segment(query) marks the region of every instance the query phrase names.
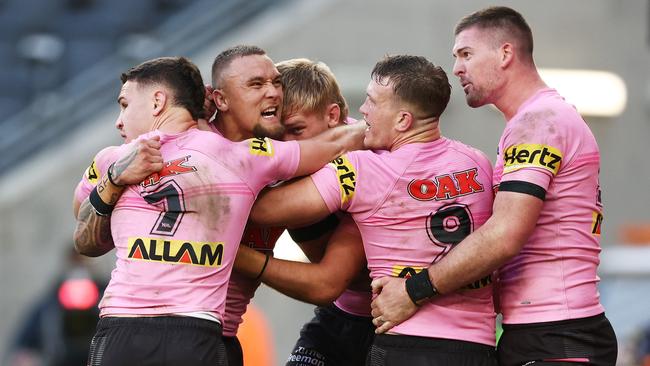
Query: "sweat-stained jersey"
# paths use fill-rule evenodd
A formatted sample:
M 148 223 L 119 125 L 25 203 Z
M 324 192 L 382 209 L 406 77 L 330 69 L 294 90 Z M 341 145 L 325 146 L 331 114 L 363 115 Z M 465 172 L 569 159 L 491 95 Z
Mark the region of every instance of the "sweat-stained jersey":
M 341 209 L 351 213 L 361 233 L 372 279 L 387 276 L 408 276 L 438 261 L 459 242 L 486 221 L 491 213 L 493 198 L 491 186 L 492 171 L 490 162 L 483 153 L 459 142 L 443 138 L 433 142 L 407 144 L 392 152 L 357 151 L 341 156 L 311 176 L 316 186 L 331 212 Z M 463 340 L 491 345 L 495 344 L 495 316 L 492 298 L 491 280 L 486 278 L 452 294 L 438 296 L 427 302 L 409 319 L 394 327 L 391 332 L 397 334 Z
M 499 143 L 493 183 L 500 191 L 512 191 L 530 194 L 544 200 L 544 205 L 533 233 L 516 257 L 500 269 L 499 281 L 501 310 L 506 324 L 532 323 L 589 317 L 605 311 L 599 301 L 597 267 L 599 263 L 600 243 L 600 228 L 603 217 L 599 183 L 600 155 L 596 141 L 589 128 L 572 105 L 568 104 L 554 89 L 542 89 L 523 104 L 507 124 Z
M 252 205 L 257 195 L 266 185 L 292 177 L 297 168 L 300 156 L 297 142 L 281 142 L 258 138 L 237 142 L 232 142 L 214 133 L 192 129 L 182 133 L 170 135 L 154 131 L 139 138 L 161 135 L 161 152 L 166 165 L 160 172 L 152 174 L 139 185 L 129 186 L 120 198 L 111 217 L 112 234 L 116 249 L 117 261 L 108 287 L 100 304 L 101 316 L 120 315 L 147 315 L 208 313 L 223 322 L 227 286 L 235 255 Z M 78 198 L 84 199 L 84 188 L 106 172 L 109 165 L 128 149 L 129 144 L 102 150 L 86 173 L 76 193 Z

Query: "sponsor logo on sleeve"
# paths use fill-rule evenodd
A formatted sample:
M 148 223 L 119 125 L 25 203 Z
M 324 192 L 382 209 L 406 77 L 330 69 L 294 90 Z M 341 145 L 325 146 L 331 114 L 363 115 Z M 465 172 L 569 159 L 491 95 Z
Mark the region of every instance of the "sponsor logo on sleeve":
M 600 236 L 601 234 L 601 230 L 602 224 L 604 217 L 602 213 L 597 211 L 593 211 L 595 212 L 592 212 L 592 220 L 591 233 L 596 236 Z
M 351 164 L 346 155 L 342 155 L 335 159 L 330 163 L 336 168 L 336 172 L 339 182 L 341 197 L 341 204 L 343 205 L 352 200 L 354 196 L 356 185 L 356 171 L 353 165 Z
M 273 156 L 274 152 L 272 144 L 270 140 L 266 138 L 261 138 L 257 137 L 250 140 L 249 150 L 252 155 L 265 156 Z
M 97 184 L 98 176 L 98 170 L 97 170 L 95 161 L 93 160 L 91 164 L 86 170 L 85 175 L 87 179 L 91 184 L 95 185 Z
M 133 237 L 128 239 L 128 258 L 132 260 L 140 260 L 176 264 L 182 264 L 209 267 L 217 267 L 221 266 L 223 258 L 224 246 L 224 242 L 204 242 L 177 240 L 172 240 L 157 238 L 147 238 Z
M 555 176 L 558 172 L 561 166 L 562 158 L 561 152 L 557 149 L 551 146 L 539 144 L 521 144 L 514 145 L 505 150 L 503 157 L 504 163 L 504 167 L 503 174 L 515 171 L 524 168 L 541 168 L 550 172 Z

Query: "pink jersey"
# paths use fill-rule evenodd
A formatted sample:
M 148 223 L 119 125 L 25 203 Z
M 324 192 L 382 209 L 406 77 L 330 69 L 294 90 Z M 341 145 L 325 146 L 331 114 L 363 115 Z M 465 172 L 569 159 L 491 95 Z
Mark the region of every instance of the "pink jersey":
M 213 133 L 193 129 L 176 135 L 167 135 L 156 131 L 145 135 L 160 134 L 162 143 L 161 152 L 166 163 L 164 169 L 150 176 L 137 186 L 129 186 L 120 198 L 111 217 L 112 234 L 116 248 L 117 261 L 108 287 L 100 304 L 101 316 L 118 315 L 153 315 L 204 312 L 211 313 L 223 322 L 227 285 L 235 255 L 253 202 L 260 190 L 270 183 L 290 178 L 296 171 L 300 156 L 299 147 L 296 142 L 279 142 L 266 139 L 251 139 L 235 143 Z M 112 161 L 130 146 L 124 145 L 102 151 L 91 166 L 98 177 L 104 174 Z M 90 183 L 89 169 L 76 194 L 79 198 Z
M 357 291 L 347 288 L 333 303 L 340 309 L 345 312 L 356 316 L 369 317 L 371 316 L 371 309 L 372 293 L 369 291 Z
M 599 301 L 597 268 L 600 250 L 599 240 L 602 211 L 599 182 L 600 156 L 598 146 L 590 130 L 573 106 L 569 105 L 554 89 L 543 89 L 524 103 L 513 118 L 507 123 L 499 144 L 493 183 L 501 190 L 529 193 L 545 199 L 535 230 L 518 255 L 500 270 L 500 303 L 505 323 L 514 324 L 543 322 L 588 317 L 605 311 Z
M 254 296 L 256 290 L 259 286 L 261 282 L 258 280 L 254 280 L 242 275 L 235 271 L 231 275 L 227 293 L 226 301 L 225 314 L 223 325 L 223 335 L 230 337 L 236 336 L 240 324 L 242 323 L 244 314 L 250 301 Z M 240 244 L 248 246 L 259 251 L 273 255 L 273 250 L 278 239 L 283 232 L 285 228 L 264 228 L 253 225 L 249 223 L 246 227 Z
M 341 209 L 351 213 L 361 232 L 371 277 L 394 276 L 406 277 L 439 260 L 460 241 L 485 222 L 491 214 L 493 198 L 491 187 L 492 170 L 490 161 L 480 152 L 457 141 L 442 138 L 430 143 L 414 143 L 403 146 L 395 151 L 378 153 L 367 151 L 354 152 L 341 156 L 311 177 L 331 212 Z M 495 345 L 495 316 L 492 299 L 492 286 L 489 278 L 469 285 L 455 293 L 439 296 L 426 303 L 409 319 L 392 329 L 391 333 L 462 340 Z

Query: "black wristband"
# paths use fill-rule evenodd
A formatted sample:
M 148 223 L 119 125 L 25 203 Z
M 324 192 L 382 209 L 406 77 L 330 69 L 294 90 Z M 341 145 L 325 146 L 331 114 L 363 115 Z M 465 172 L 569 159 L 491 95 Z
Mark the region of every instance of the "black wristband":
M 258 275 L 255 278 L 255 280 L 259 280 L 265 271 L 265 270 L 270 259 L 270 255 L 267 253 L 265 253 L 266 258 L 262 268 Z
M 433 285 L 430 280 L 428 271 L 426 268 L 412 276 L 406 280 L 406 289 L 409 296 L 413 303 L 419 306 L 418 302 L 421 300 L 430 298 L 438 295 L 438 291 Z
M 116 184 L 114 180 L 113 181 L 112 173 L 111 173 L 114 167 L 114 164 L 116 163 L 112 163 L 109 167 L 107 171 L 107 176 L 110 183 L 117 187 L 122 187 L 123 185 Z
M 91 205 L 99 216 L 110 216 L 114 208 L 114 205 L 110 205 L 104 202 L 99 195 L 97 191 L 97 187 L 94 187 L 89 196 L 89 201 Z

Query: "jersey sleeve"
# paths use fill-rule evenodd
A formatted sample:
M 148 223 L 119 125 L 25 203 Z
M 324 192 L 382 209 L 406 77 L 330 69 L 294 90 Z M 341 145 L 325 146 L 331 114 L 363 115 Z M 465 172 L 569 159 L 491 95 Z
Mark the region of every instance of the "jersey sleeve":
M 249 163 L 249 169 L 244 169 L 240 171 L 251 188 L 257 191 L 261 190 L 264 186 L 292 178 L 296 173 L 300 159 L 300 149 L 299 144 L 295 141 L 279 141 L 266 138 L 253 138 L 241 142 L 237 144 L 238 152 L 242 154 L 243 160 Z
M 92 190 L 97 184 L 99 180 L 106 172 L 114 160 L 118 147 L 112 146 L 104 149 L 97 153 L 95 157 L 83 174 L 80 181 L 77 185 L 74 195 L 77 201 L 81 202 L 87 198 Z
M 356 184 L 358 175 L 354 157 L 354 153 L 350 154 L 345 154 L 335 159 L 320 170 L 310 176 L 326 204 L 331 213 L 340 210 L 345 211 L 350 208 L 356 191 Z
M 499 191 L 511 191 L 529 194 L 543 199 L 552 181 L 559 171 L 563 163 L 566 149 L 558 131 L 559 126 L 551 120 L 545 119 L 544 114 L 539 113 L 535 123 L 531 123 L 530 116 L 526 123 L 518 123 L 516 127 L 506 132 L 502 141 L 503 161 L 503 172 L 499 186 Z M 535 126 L 535 128 L 528 127 L 530 125 Z

